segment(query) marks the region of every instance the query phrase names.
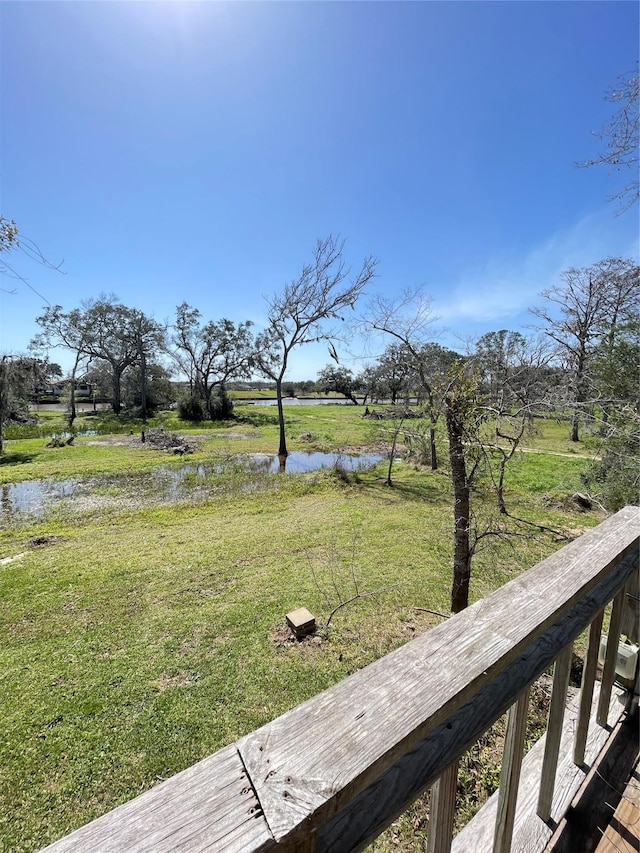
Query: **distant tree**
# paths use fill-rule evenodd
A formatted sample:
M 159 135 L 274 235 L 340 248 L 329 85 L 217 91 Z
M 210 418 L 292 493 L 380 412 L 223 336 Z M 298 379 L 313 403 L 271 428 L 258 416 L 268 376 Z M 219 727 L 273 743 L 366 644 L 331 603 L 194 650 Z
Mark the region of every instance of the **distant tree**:
M 69 427 L 72 428 L 76 417 L 75 395 L 78 372 L 82 368 L 86 369 L 91 359 L 85 348 L 85 339 L 87 331 L 84 325 L 80 320 L 80 313 L 65 313 L 60 305 L 46 307 L 43 315 L 37 317 L 36 321 L 43 330 L 30 342 L 30 349 L 36 352 L 45 353 L 52 348 L 64 348 L 72 352 L 74 358 L 69 377 Z
M 140 362 L 132 366 L 123 376 L 122 389 L 122 399 L 125 406 L 137 416 L 146 417 L 161 409 L 167 409 L 176 399 L 175 389 L 170 380 L 171 373 L 162 365 L 150 360 L 150 362 L 145 362 L 144 369 L 145 375 L 143 379 L 143 366 Z
M 608 277 L 605 298 L 605 309 L 600 336 L 592 359 L 592 379 L 596 396 L 603 408 L 605 423 L 611 408 L 615 405 L 640 402 L 640 384 L 638 380 L 640 368 L 640 267 L 631 261 L 617 260 Z
M 160 345 L 163 334 L 163 327 L 140 311 L 123 305 L 113 296 L 102 296 L 97 300 L 89 300 L 81 307 L 65 313 L 61 306 L 49 306 L 37 321 L 44 331 L 34 342 L 36 346 L 64 346 L 77 354 L 72 379 L 82 359 L 101 361 L 109 365 L 111 377 L 111 403 L 114 413 L 118 414 L 122 409 L 121 390 L 122 376 L 127 368 L 136 363 L 140 364 L 144 382 L 146 374 L 144 366 L 149 353 Z
M 617 85 L 607 91 L 605 99 L 616 106 L 617 111 L 597 136 L 606 145 L 598 156 L 580 164 L 584 167 L 602 166 L 619 171 L 631 171 L 631 176 L 619 191 L 611 198 L 620 202 L 622 213 L 638 201 L 640 192 L 639 177 L 640 149 L 640 77 L 637 65 L 635 71 L 619 76 Z
M 317 241 L 311 262 L 304 266 L 299 276 L 267 300 L 267 328 L 257 339 L 255 366 L 261 374 L 275 382 L 279 423 L 279 445 L 278 454 L 283 460 L 288 454 L 286 442 L 283 397 L 283 382 L 293 350 L 305 344 L 329 339 L 331 333 L 324 327 L 324 321 L 342 319 L 342 312 L 348 308 L 353 308 L 364 289 L 374 276 L 377 261 L 371 257 L 365 259 L 357 273 L 353 277 L 344 261 L 344 241 L 330 236 Z
M 413 355 L 407 346 L 402 343 L 389 344 L 378 359 L 375 368 L 374 376 L 377 398 L 388 398 L 393 406 L 401 399 L 408 400 L 412 393 L 417 393 L 419 381 L 415 368 Z
M 201 324 L 201 312 L 184 302 L 176 308 L 176 318 L 173 329 L 171 354 L 181 370 L 189 379 L 192 395 L 199 396 L 204 403 L 207 417 L 214 420 L 215 397 L 214 390 L 223 386 L 233 378 L 250 378 L 253 359 L 253 339 L 250 331 L 252 323 L 248 321 L 236 324 L 226 318 Z
M 54 377 L 61 376 L 61 370 L 58 364 L 52 364 L 45 360 L 26 355 L 0 355 L 0 454 L 3 454 L 3 443 L 4 427 L 12 422 L 29 420 L 29 403 L 49 382 Z
M 435 320 L 430 299 L 419 289 L 405 290 L 399 298 L 393 300 L 378 296 L 369 307 L 366 320 L 373 329 L 384 332 L 397 340 L 399 347 L 396 351 L 403 365 L 404 376 L 413 377 L 410 381 L 415 383 L 415 388 L 429 421 L 429 456 L 432 470 L 437 470 L 438 464 L 436 441 L 436 426 L 443 408 L 435 388 L 450 368 L 461 356 L 429 340 L 432 325 Z
M 323 393 L 333 392 L 342 394 L 348 399 L 356 405 L 358 405 L 358 401 L 355 396 L 355 392 L 357 389 L 357 382 L 353 375 L 352 371 L 339 365 L 327 365 L 318 373 L 317 386 Z
M 640 501 L 640 413 L 635 405 L 618 406 L 611 412 L 599 450 L 599 456 L 581 476 L 585 485 L 593 496 L 609 510 L 614 512 L 626 505 L 637 505 Z
M 620 318 L 626 315 L 638 298 L 638 267 L 633 262 L 617 258 L 608 258 L 588 267 L 579 269 L 571 268 L 562 274 L 563 283 L 543 291 L 541 295 L 547 301 L 542 306 L 532 309 L 532 313 L 545 322 L 542 330 L 555 343 L 557 353 L 572 377 L 573 414 L 571 440 L 578 441 L 580 420 L 586 404 L 594 395 L 592 370 L 595 358 L 607 337 L 614 343 L 621 325 Z

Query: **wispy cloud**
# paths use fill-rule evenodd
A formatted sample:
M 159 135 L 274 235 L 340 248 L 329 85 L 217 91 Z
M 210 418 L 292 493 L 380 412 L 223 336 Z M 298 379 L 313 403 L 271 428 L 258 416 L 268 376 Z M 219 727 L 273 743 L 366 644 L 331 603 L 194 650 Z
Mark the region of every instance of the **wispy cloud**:
M 569 230 L 555 234 L 520 258 L 504 257 L 490 259 L 483 270 L 474 270 L 462 274 L 447 295 L 438 295 L 434 300 L 434 311 L 444 324 L 453 325 L 473 323 L 481 324 L 517 317 L 537 302 L 539 293 L 546 288 L 558 283 L 562 272 L 570 267 L 584 267 L 608 256 L 638 257 L 638 238 L 630 227 L 630 221 L 623 223 L 607 211 L 584 218 Z

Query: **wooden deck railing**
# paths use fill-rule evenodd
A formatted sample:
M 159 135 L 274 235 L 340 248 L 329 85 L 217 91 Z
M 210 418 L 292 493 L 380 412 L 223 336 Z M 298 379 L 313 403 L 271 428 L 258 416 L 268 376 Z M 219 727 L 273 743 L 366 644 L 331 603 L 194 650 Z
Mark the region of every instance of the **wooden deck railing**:
M 573 761 L 582 765 L 589 732 L 607 724 L 619 631 L 628 601 L 625 588 L 636 569 L 640 511 L 629 506 L 481 601 L 256 731 L 46 848 L 47 853 L 173 851 L 349 851 L 362 849 L 425 789 L 433 786 L 429 851 L 441 853 L 450 850 L 458 759 L 499 716 L 509 709 L 501 785 L 496 811 L 493 851 L 510 851 L 522 758 L 529 685 L 556 661 L 550 715 L 536 808 L 550 834 L 555 822 L 550 822 L 573 640 L 591 625 L 576 727 Z M 597 720 L 590 720 L 603 609 L 613 599 L 607 656 L 597 707 Z M 492 846 L 476 845 L 467 837 L 466 850 L 490 850 Z

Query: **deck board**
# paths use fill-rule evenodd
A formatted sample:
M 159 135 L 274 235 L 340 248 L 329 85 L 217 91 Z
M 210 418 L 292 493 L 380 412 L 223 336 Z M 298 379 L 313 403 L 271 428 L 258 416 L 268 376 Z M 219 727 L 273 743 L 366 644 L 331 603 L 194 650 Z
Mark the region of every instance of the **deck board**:
M 596 849 L 595 853 L 637 853 L 640 849 L 640 769 L 637 763 L 635 769 L 612 819 Z
M 547 824 L 537 816 L 536 811 L 544 751 L 545 735 L 538 741 L 525 757 L 522 768 L 516 812 L 512 848 L 512 853 L 539 853 L 552 837 L 557 821 L 562 817 L 585 778 L 589 768 L 608 740 L 611 731 L 624 712 L 624 690 L 614 685 L 610 702 L 607 730 L 595 724 L 595 715 L 600 689 L 598 682 L 594 691 L 584 767 L 576 767 L 572 762 L 573 740 L 579 710 L 579 692 L 575 692 L 568 699 L 563 726 L 558 767 L 551 813 L 553 819 Z M 452 847 L 452 853 L 467 853 L 471 851 L 490 851 L 493 847 L 493 840 L 499 792 L 497 791 L 455 838 Z
M 248 849 L 255 851 L 271 849 L 273 841 L 235 747 L 229 746 L 160 784 L 45 848 L 46 853 L 158 853 L 165 850 L 174 853 L 196 853 L 214 850 L 229 853 L 244 853 Z

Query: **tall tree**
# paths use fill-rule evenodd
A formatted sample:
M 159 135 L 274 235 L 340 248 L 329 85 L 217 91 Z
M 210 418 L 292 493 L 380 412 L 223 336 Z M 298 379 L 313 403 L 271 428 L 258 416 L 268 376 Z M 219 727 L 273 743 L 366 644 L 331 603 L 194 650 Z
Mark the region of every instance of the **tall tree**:
M 79 322 L 79 315 L 65 313 L 60 305 L 46 307 L 43 315 L 36 318 L 36 322 L 43 330 L 31 341 L 30 348 L 37 352 L 46 352 L 51 348 L 64 348 L 73 353 L 73 361 L 69 378 L 69 427 L 72 428 L 76 417 L 75 395 L 77 375 L 80 367 L 87 367 L 91 359 L 84 347 L 86 330 L 83 324 Z
M 399 347 L 398 351 L 405 363 L 406 376 L 412 377 L 409 381 L 415 382 L 416 389 L 429 419 L 429 452 L 432 471 L 438 469 L 436 438 L 436 427 L 442 408 L 436 390 L 436 385 L 459 356 L 451 351 L 430 340 L 432 324 L 435 320 L 430 299 L 419 289 L 405 290 L 397 300 L 378 296 L 367 311 L 367 321 L 373 329 L 384 332 L 397 340 Z
M 213 418 L 214 390 L 224 386 L 231 378 L 249 378 L 253 361 L 253 339 L 250 331 L 252 324 L 249 320 L 236 325 L 226 318 L 201 324 L 201 312 L 184 302 L 177 307 L 171 340 L 173 346 L 172 355 L 183 373 L 189 378 L 191 389 L 204 402 L 209 420 Z
M 52 378 L 60 376 L 62 372 L 58 364 L 50 364 L 47 360 L 25 355 L 0 355 L 0 455 L 4 449 L 3 444 L 4 426 L 13 421 L 25 421 L 29 418 L 28 406 L 30 401 L 50 382 Z
M 329 339 L 331 335 L 323 321 L 341 319 L 345 308 L 353 308 L 364 289 L 374 276 L 377 262 L 373 257 L 366 257 L 356 275 L 352 275 L 344 260 L 344 241 L 331 236 L 317 241 L 311 262 L 305 265 L 297 278 L 286 284 L 282 290 L 267 299 L 267 329 L 258 336 L 255 365 L 261 374 L 275 382 L 279 423 L 279 444 L 278 455 L 284 460 L 288 454 L 286 440 L 283 402 L 283 382 L 293 350 L 305 344 Z
M 471 564 L 474 548 L 471 535 L 471 488 L 478 469 L 479 459 L 477 455 L 472 460 L 468 458 L 469 450 L 475 451 L 477 446 L 475 430 L 479 416 L 477 379 L 468 375 L 462 364 L 458 363 L 451 368 L 443 399 L 448 442 L 454 505 L 454 538 L 453 575 L 451 595 L 451 609 L 454 614 L 468 607 L 471 572 Z
M 35 342 L 37 346 L 61 346 L 69 349 L 76 354 L 73 377 L 82 359 L 102 361 L 109 365 L 111 380 L 112 409 L 117 414 L 122 410 L 121 384 L 124 371 L 132 365 L 143 361 L 162 341 L 163 327 L 140 311 L 123 305 L 113 296 L 102 296 L 97 300 L 90 300 L 81 307 L 65 313 L 61 306 L 49 306 L 37 320 L 43 331 Z
M 541 295 L 546 301 L 544 305 L 532 309 L 533 314 L 544 321 L 543 331 L 556 344 L 556 350 L 572 377 L 573 416 L 570 440 L 578 442 L 580 420 L 586 404 L 593 396 L 592 366 L 595 355 L 606 334 L 614 341 L 620 326 L 620 318 L 628 312 L 632 303 L 638 297 L 638 268 L 633 262 L 617 258 L 608 258 L 585 268 L 571 268 L 562 274 L 563 283 L 543 291 Z M 618 294 L 612 301 L 612 293 Z

